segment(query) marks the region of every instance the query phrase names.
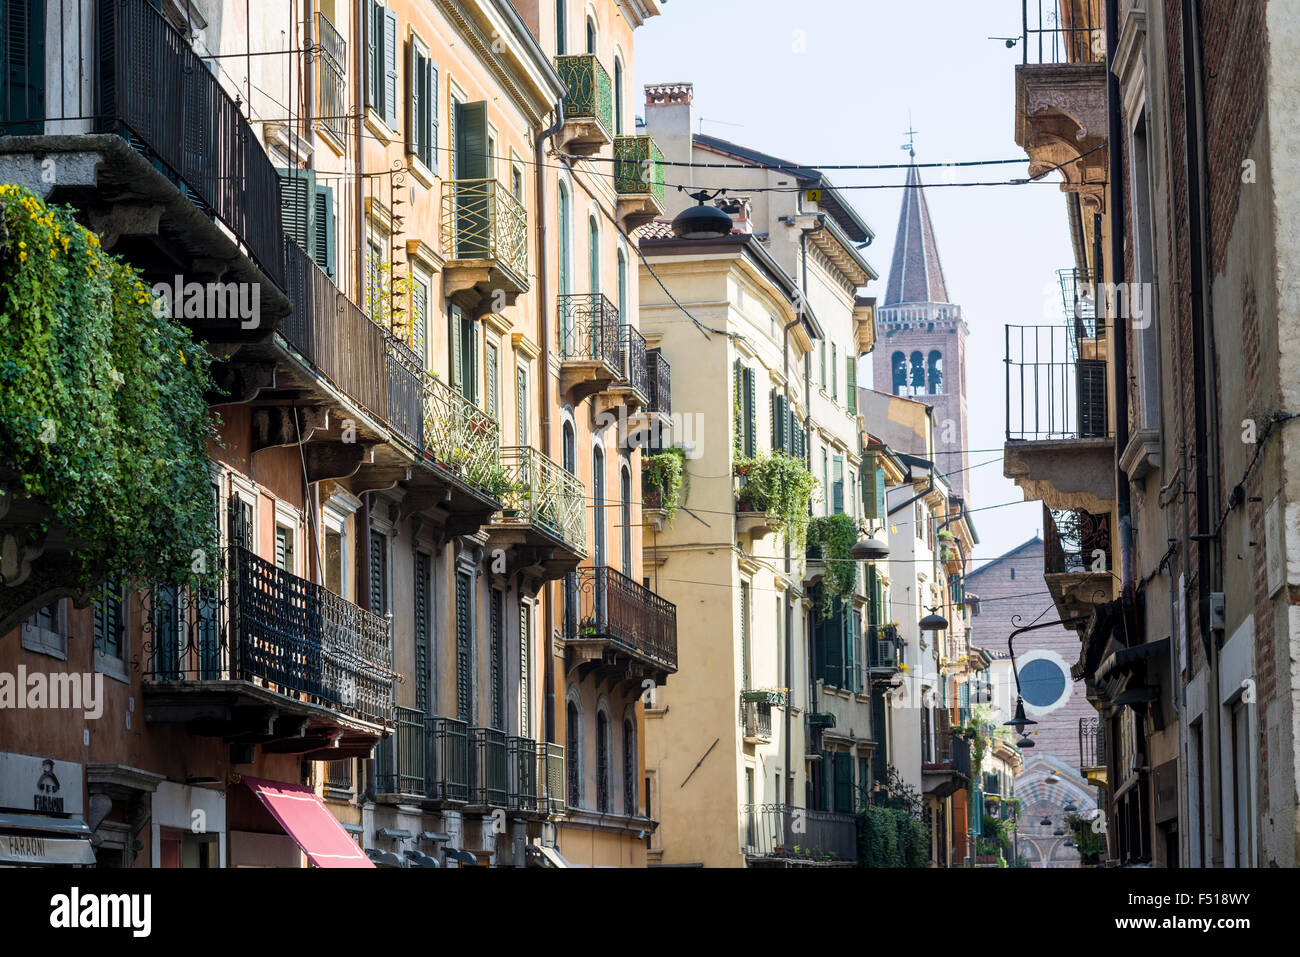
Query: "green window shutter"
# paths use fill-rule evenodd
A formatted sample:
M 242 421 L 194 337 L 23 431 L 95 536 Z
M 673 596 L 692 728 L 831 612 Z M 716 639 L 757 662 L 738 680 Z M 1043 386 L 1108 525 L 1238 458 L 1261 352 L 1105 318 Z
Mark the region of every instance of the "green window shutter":
M 838 599 L 835 602 L 835 611 L 832 616 L 819 623 L 822 634 L 822 643 L 825 653 L 822 675 L 826 682 L 836 687 L 843 688 L 843 642 L 842 637 L 844 629 L 842 605 Z
M 755 378 L 753 369 L 746 367 L 743 372 L 744 380 L 744 447 L 746 455 L 753 457 L 756 453 L 756 411 Z
M 750 585 L 743 581 L 740 586 L 740 614 L 742 690 L 750 690 Z
M 485 372 L 487 380 L 485 384 L 486 394 L 486 411 L 494 418 L 499 417 L 498 364 L 498 347 L 489 341 L 486 345 L 485 360 Z
M 412 292 L 412 347 L 419 357 L 422 369 L 426 367 L 427 362 L 428 310 L 429 289 L 425 283 L 417 279 L 413 281 Z
M 861 612 L 853 611 L 849 618 L 848 627 L 845 636 L 846 686 L 850 690 L 856 692 L 861 689 L 859 678 L 860 669 L 859 650 L 862 631 L 862 623 Z
M 472 723 L 471 646 L 472 636 L 471 631 L 470 606 L 471 579 L 469 573 L 461 572 L 456 575 L 456 675 L 457 719 L 466 723 Z
M 430 556 L 418 551 L 415 555 L 414 609 L 416 709 L 428 714 L 431 706 L 430 683 L 430 605 Z
M 827 366 L 826 343 L 823 339 L 819 344 L 819 385 L 824 389 L 827 384 Z
M 527 369 L 521 365 L 517 370 L 516 397 L 516 413 L 517 443 L 522 446 L 526 446 L 529 440 L 528 435 L 528 418 L 529 414 L 528 399 L 528 382 Z
M 406 142 L 407 152 L 423 160 L 423 135 L 421 95 L 423 57 L 419 54 L 414 38 L 410 38 L 407 43 L 405 88 L 406 92 Z
M 366 61 L 366 105 L 380 111 L 382 105 L 381 40 L 383 31 L 382 8 L 372 0 L 367 0 Z
M 336 244 L 333 208 L 333 191 L 331 187 L 317 185 L 315 191 L 314 240 L 312 250 L 313 259 L 331 278 L 335 278 L 335 250 Z
M 279 169 L 282 221 L 284 232 L 310 254 L 314 254 L 316 241 L 316 218 L 318 207 L 315 198 L 317 190 L 314 170 Z
M 380 533 L 372 531 L 370 539 L 370 612 L 382 616 L 388 612 L 387 597 L 388 568 L 387 563 L 387 537 Z
M 43 132 L 45 80 L 45 3 L 11 0 L 0 4 L 0 66 L 3 83 L 0 93 L 0 120 L 15 123 L 3 131 L 10 135 L 36 135 Z
M 398 88 L 397 17 L 395 11 L 384 9 L 383 14 L 383 32 L 382 36 L 383 48 L 383 115 L 385 123 L 391 129 L 397 129 L 398 107 Z
M 741 359 L 735 359 L 733 366 L 733 398 L 734 404 L 733 413 L 735 437 L 735 446 L 738 452 L 744 454 L 743 382 L 744 367 Z
M 464 394 L 464 378 L 462 341 L 462 322 L 461 311 L 458 306 L 452 305 L 449 310 L 450 348 L 451 357 L 450 362 L 451 386 L 460 394 Z
M 876 486 L 875 475 L 879 471 L 876 465 L 877 457 L 875 453 L 868 453 L 863 456 L 862 469 L 862 486 L 861 490 L 863 511 L 863 517 L 867 519 L 877 519 L 881 517 L 881 509 L 876 497 Z
M 831 500 L 833 513 L 839 514 L 844 512 L 844 460 L 843 456 L 835 455 L 832 461 L 833 466 L 832 479 L 832 496 Z
M 858 415 L 858 398 L 856 377 L 857 371 L 857 360 L 855 356 L 851 355 L 846 358 L 847 409 L 851 415 Z
M 503 592 L 496 587 L 490 590 L 489 615 L 491 700 L 493 727 L 499 730 L 505 730 L 504 659 L 505 655 L 503 610 L 504 600 Z
M 531 723 L 532 711 L 531 688 L 532 666 L 531 642 L 530 607 L 520 601 L 519 606 L 520 664 L 520 686 L 519 690 L 520 710 L 520 735 L 526 737 L 531 736 Z
M 456 145 L 457 163 L 456 178 L 463 180 L 487 179 L 488 173 L 487 142 L 488 133 L 487 106 L 486 101 L 457 104 L 456 129 Z
M 462 313 L 461 320 L 461 340 L 463 353 L 462 364 L 462 374 L 465 397 L 475 405 L 479 405 L 478 380 L 478 327 L 472 319 Z
M 428 158 L 425 162 L 430 169 L 436 171 L 438 166 L 439 94 L 439 73 L 437 65 L 427 58 L 424 62 L 423 86 L 421 99 L 424 111 Z
M 838 401 L 838 349 L 836 345 L 832 343 L 831 348 L 831 361 L 830 365 L 831 385 L 830 395 L 833 401 Z

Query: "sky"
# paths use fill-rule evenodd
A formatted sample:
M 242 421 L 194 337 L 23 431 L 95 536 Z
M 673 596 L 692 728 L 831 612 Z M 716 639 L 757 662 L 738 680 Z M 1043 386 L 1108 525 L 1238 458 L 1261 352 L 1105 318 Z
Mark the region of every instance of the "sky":
M 1028 158 L 1014 140 L 1014 69 L 1021 52 L 994 38 L 1020 35 L 1021 4 L 1008 0 L 663 0 L 663 14 L 636 31 L 634 75 L 639 92 L 648 83 L 693 82 L 697 118 L 704 132 L 808 165 L 906 163 L 907 129 L 914 128 L 917 163 L 1016 158 L 1024 163 L 953 170 L 921 170 L 950 298 L 962 306 L 969 329 L 967 358 L 970 503 L 979 539 L 975 559 L 993 559 L 1041 532 L 1041 504 L 1024 502 L 1020 489 L 1002 475 L 1001 450 L 1005 436 L 1004 324 L 1057 322 L 1063 313 L 1048 292 L 1058 269 L 1072 265 L 1065 198 L 1054 173 L 1052 183 L 964 188 L 938 184 L 1026 178 Z M 883 297 L 902 197 L 903 170 L 829 172 L 836 186 L 887 185 L 891 188 L 849 190 L 846 194 L 877 235 L 864 252 L 881 277 L 866 293 Z M 871 386 L 871 362 L 860 363 L 859 383 Z M 640 115 L 644 98 L 638 91 L 635 100 Z

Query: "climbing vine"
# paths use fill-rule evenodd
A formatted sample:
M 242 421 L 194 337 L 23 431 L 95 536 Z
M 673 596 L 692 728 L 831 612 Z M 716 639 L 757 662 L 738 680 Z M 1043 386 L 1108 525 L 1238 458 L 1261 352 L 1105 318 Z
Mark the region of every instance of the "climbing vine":
M 822 584 L 822 600 L 819 611 L 823 619 L 830 617 L 834 610 L 837 599 L 849 599 L 856 589 L 856 562 L 852 561 L 851 550 L 858 538 L 858 528 L 854 517 L 843 514 L 813 517 L 809 522 L 807 534 L 808 548 L 819 547 L 826 569 Z
M 814 478 L 801 459 L 781 452 L 771 452 L 752 457 L 739 456 L 735 461 L 734 471 L 741 481 L 738 497 L 751 503 L 753 510 L 765 512 L 769 518 L 780 524 L 784 540 L 797 549 L 804 547 L 809 519 L 808 510 L 812 495 L 820 483 Z
M 208 445 L 217 428 L 204 396 L 211 387 L 208 355 L 179 323 L 156 313 L 150 291 L 132 267 L 102 249 L 97 235 L 77 224 L 69 207 L 48 206 L 23 187 L 0 184 L 0 468 L 11 473 L 10 490 L 16 497 L 40 500 L 49 511 L 42 530 L 63 525 L 81 560 L 82 586 L 89 588 L 101 575 L 140 581 L 178 581 L 208 564 L 196 561 L 196 549 L 206 550 L 214 545 Z
M 659 493 L 661 506 L 664 510 L 670 525 L 676 509 L 684 497 L 683 492 L 685 477 L 685 453 L 682 449 L 670 448 L 656 454 L 645 456 L 642 460 L 642 470 L 643 480 L 648 488 Z

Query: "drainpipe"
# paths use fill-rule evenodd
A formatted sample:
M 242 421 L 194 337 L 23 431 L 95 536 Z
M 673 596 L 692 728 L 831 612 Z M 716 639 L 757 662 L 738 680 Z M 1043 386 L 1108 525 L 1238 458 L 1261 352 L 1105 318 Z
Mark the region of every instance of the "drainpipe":
M 565 123 L 562 100 L 555 105 L 555 122 L 537 135 L 534 151 L 536 222 L 536 232 L 538 239 L 538 318 L 540 358 L 538 376 L 541 404 L 540 430 L 543 453 L 550 457 L 552 448 L 550 431 L 549 322 L 549 295 L 548 280 L 545 173 L 545 145 Z M 541 619 L 544 624 L 543 632 L 544 684 L 545 688 L 544 711 L 545 738 L 548 743 L 555 742 L 555 703 L 552 631 L 553 627 L 553 583 L 548 583 L 542 594 L 545 606 Z
M 353 72 L 355 96 L 354 137 L 354 158 L 357 174 L 355 179 L 354 210 L 356 236 L 355 251 L 355 294 L 357 303 L 366 303 L 364 286 L 365 268 L 364 260 L 366 244 L 364 222 L 364 206 L 363 191 L 365 182 L 364 171 L 363 127 L 365 88 L 363 50 L 365 46 L 365 38 L 372 26 L 365 16 L 366 5 L 365 0 L 357 0 L 354 7 L 355 23 L 365 25 L 359 32 L 361 41 L 353 43 Z
M 784 555 L 784 570 L 786 579 L 785 598 L 785 624 L 784 645 L 785 667 L 785 687 L 791 690 L 793 683 L 793 647 L 794 599 L 791 581 L 792 571 L 792 558 L 790 544 L 786 541 Z M 783 327 L 783 368 L 785 413 L 787 421 L 784 430 L 789 442 L 789 426 L 793 421 L 789 375 L 789 332 L 803 321 L 802 309 L 795 319 Z M 788 699 L 784 710 L 785 792 L 785 805 L 793 806 L 792 795 L 788 794 L 792 773 L 791 763 L 792 759 L 791 741 L 792 723 Z

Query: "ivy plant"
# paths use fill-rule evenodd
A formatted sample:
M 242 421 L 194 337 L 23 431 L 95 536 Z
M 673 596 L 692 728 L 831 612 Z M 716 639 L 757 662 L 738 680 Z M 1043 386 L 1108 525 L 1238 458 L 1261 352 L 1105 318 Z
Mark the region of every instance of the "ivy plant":
M 851 550 L 858 537 L 858 527 L 854 517 L 844 514 L 814 517 L 808 522 L 807 543 L 809 547 L 817 546 L 827 569 L 822 582 L 822 601 L 819 609 L 822 619 L 827 618 L 833 613 L 836 601 L 850 599 L 856 589 L 857 577 L 856 562 L 852 559 Z
M 676 509 L 684 497 L 683 492 L 685 476 L 685 453 L 682 449 L 671 448 L 656 454 L 644 456 L 642 460 L 642 473 L 643 481 L 648 489 L 658 492 L 660 496 L 660 505 L 666 513 L 670 525 Z
M 97 236 L 77 223 L 70 208 L 50 206 L 19 185 L 0 185 L 0 467 L 11 474 L 10 493 L 43 503 L 48 515 L 32 539 L 56 525 L 64 527 L 81 563 L 83 591 L 108 576 L 139 582 L 180 581 L 215 564 L 205 558 L 215 546 L 208 445 L 216 439 L 217 423 L 204 396 L 211 387 L 209 356 L 164 309 L 156 309 L 149 289 L 131 266 L 102 249 Z
M 802 459 L 778 451 L 753 457 L 737 456 L 733 470 L 742 482 L 738 494 L 741 499 L 748 499 L 757 511 L 764 511 L 768 518 L 780 524 L 784 541 L 798 550 L 804 547 L 809 519 L 808 510 L 814 491 L 820 484 L 806 467 Z

